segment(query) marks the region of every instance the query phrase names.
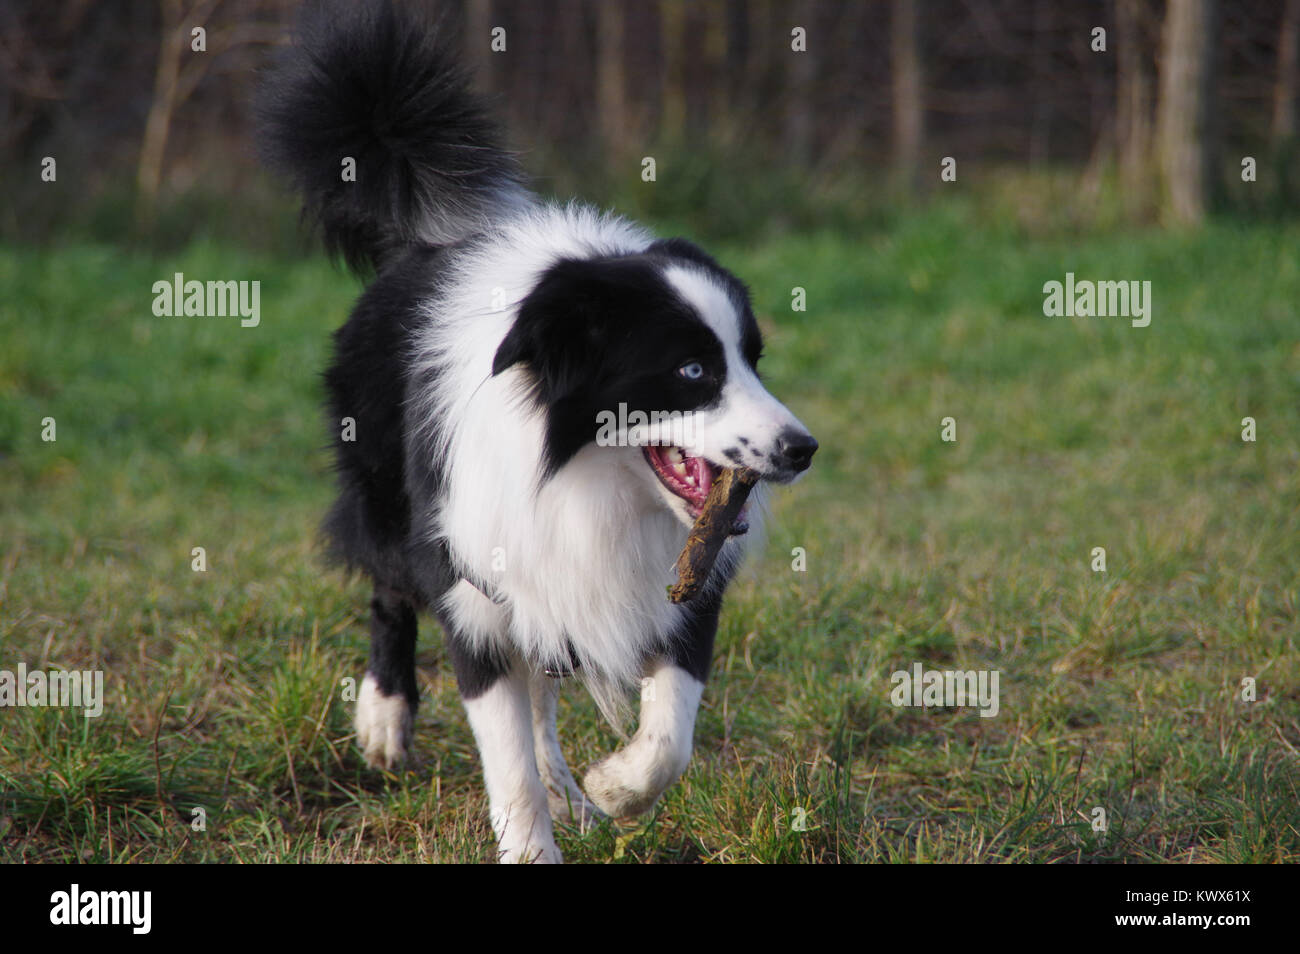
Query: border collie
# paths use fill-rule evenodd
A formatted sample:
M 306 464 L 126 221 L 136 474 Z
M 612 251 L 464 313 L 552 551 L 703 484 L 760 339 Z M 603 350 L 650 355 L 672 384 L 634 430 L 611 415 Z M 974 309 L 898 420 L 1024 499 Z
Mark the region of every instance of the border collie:
M 323 527 L 335 559 L 373 578 L 370 655 L 354 718 L 358 743 L 370 765 L 392 769 L 408 755 L 418 698 L 414 659 L 419 611 L 438 617 L 479 752 L 500 860 L 558 862 L 552 818 L 585 827 L 593 818 L 644 813 L 688 766 L 695 718 L 710 664 L 722 595 L 764 506 L 760 482 L 701 594 L 682 606 L 668 601 L 675 561 L 720 466 L 745 466 L 768 481 L 789 482 L 808 468 L 817 443 L 794 415 L 764 388 L 756 371 L 762 344 L 745 285 L 698 247 L 683 239 L 657 239 L 633 223 L 577 204 L 547 204 L 535 196 L 436 30 L 390 2 L 311 5 L 258 95 L 264 158 L 303 196 L 304 216 L 321 230 L 327 248 L 371 281 L 335 338 L 334 358 L 325 376 L 341 492 Z M 555 730 L 558 675 L 578 675 L 611 720 L 632 688 L 642 686 L 639 727 L 624 747 L 591 767 L 579 789 L 566 765 Z M 649 423 L 598 441 L 599 421 L 641 419 Z

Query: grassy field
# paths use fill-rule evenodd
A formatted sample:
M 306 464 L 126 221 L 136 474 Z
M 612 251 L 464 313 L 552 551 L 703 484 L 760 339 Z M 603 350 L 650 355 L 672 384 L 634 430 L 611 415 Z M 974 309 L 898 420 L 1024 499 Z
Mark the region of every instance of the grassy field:
M 774 528 L 727 603 L 691 768 L 640 827 L 559 833 L 566 859 L 579 862 L 1300 861 L 1300 227 L 1217 225 L 1196 236 L 1136 233 L 1034 235 L 972 210 L 950 205 L 853 238 L 827 232 L 715 249 L 752 287 L 768 338 L 766 377 L 823 443 L 812 473 L 777 498 Z M 321 260 L 279 260 L 201 241 L 166 257 L 90 244 L 45 251 L 0 247 L 0 667 L 105 669 L 104 715 L 50 707 L 0 711 L 0 859 L 8 861 L 487 861 L 494 856 L 475 750 L 437 629 L 423 625 L 415 766 L 396 776 L 366 771 L 354 747 L 341 681 L 364 670 L 367 588 L 322 567 L 314 530 L 332 495 L 319 388 L 329 332 L 343 321 L 357 285 Z M 1042 285 L 1070 271 L 1080 278 L 1150 280 L 1155 306 L 1147 329 L 1116 318 L 1044 318 Z M 180 271 L 188 277 L 261 280 L 261 323 L 153 316 L 151 284 Z M 918 662 L 931 668 L 999 671 L 1001 712 L 893 707 L 889 674 Z M 576 772 L 618 741 L 576 685 L 562 697 L 561 736 Z M 792 286 L 807 289 L 807 311 L 790 310 Z M 192 547 L 206 548 L 207 572 L 192 570 Z M 792 548 L 806 548 L 807 571 L 791 570 Z M 955 418 L 957 441 L 940 440 L 944 417 Z M 44 417 L 56 419 L 57 441 L 40 439 Z M 1257 420 L 1258 441 L 1241 440 L 1246 416 Z M 1093 548 L 1105 547 L 1107 570 L 1093 572 Z M 1242 700 L 1243 677 L 1256 679 L 1255 701 Z M 1094 808 L 1106 810 L 1108 830 L 1093 831 Z

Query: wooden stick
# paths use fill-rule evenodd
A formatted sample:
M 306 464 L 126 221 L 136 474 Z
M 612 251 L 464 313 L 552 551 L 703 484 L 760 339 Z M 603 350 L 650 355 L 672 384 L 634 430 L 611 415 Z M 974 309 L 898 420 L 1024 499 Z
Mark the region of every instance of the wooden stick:
M 682 603 L 695 597 L 709 576 L 715 561 L 751 491 L 759 479 L 759 474 L 744 468 L 721 470 L 711 487 L 700 514 L 690 532 L 685 546 L 676 563 L 678 582 L 669 591 L 669 599 L 675 603 Z

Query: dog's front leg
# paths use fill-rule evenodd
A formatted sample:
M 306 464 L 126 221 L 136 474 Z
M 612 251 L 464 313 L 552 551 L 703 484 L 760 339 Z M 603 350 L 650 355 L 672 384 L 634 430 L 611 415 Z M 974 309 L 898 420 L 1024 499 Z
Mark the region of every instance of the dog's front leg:
M 710 666 L 721 605 L 720 594 L 706 595 L 687 620 L 685 630 L 671 642 L 665 654 L 649 659 L 641 693 L 640 720 L 636 734 L 626 746 L 593 766 L 584 778 L 584 789 L 598 807 L 616 819 L 638 814 L 650 809 L 661 794 L 684 772 L 691 758 L 695 720 Z
M 498 841 L 499 860 L 504 863 L 559 863 L 563 860 L 554 841 L 546 791 L 539 774 L 535 755 L 528 675 L 524 666 L 517 660 L 502 661 L 490 655 L 474 653 L 461 646 L 459 639 L 449 636 L 448 645 L 468 717 L 479 750 L 489 803 L 491 822 Z
M 668 658 L 657 658 L 651 665 L 642 687 L 639 725 L 633 739 L 623 748 L 593 766 L 584 778 L 584 787 L 589 797 L 606 813 L 617 818 L 639 814 L 651 808 L 660 795 L 685 771 L 691 756 L 695 718 L 704 687 L 703 681 Z

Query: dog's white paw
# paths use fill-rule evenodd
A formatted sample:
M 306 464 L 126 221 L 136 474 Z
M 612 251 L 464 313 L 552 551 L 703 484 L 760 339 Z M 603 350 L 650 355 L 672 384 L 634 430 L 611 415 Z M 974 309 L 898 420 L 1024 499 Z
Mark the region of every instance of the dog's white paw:
M 390 696 L 383 694 L 372 674 L 367 673 L 363 680 L 356 707 L 355 722 L 357 741 L 366 762 L 372 767 L 391 770 L 401 765 L 408 756 L 412 742 L 413 718 L 410 705 L 402 695 Z
M 628 783 L 625 779 L 625 773 L 611 756 L 591 768 L 584 778 L 584 787 L 589 796 L 602 811 L 612 818 L 621 819 L 641 814 L 650 809 L 660 795 L 659 791 L 651 792 Z
M 600 809 L 613 818 L 625 818 L 647 812 L 659 797 L 685 771 L 690 759 L 690 745 L 673 745 L 669 739 L 638 735 L 626 747 L 595 764 L 585 775 L 583 786 L 587 795 Z

